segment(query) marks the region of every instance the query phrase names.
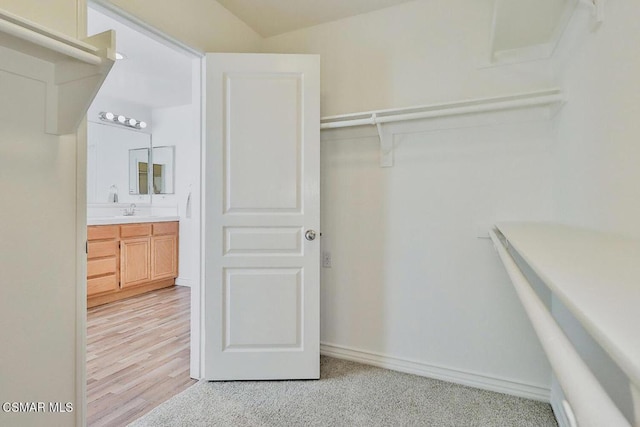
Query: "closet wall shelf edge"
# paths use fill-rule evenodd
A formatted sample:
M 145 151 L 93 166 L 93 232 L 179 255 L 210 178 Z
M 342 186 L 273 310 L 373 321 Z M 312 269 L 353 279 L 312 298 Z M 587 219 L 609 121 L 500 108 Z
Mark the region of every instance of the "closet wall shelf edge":
M 558 87 L 543 90 L 492 97 L 469 99 L 452 102 L 364 112 L 321 117 L 321 130 L 334 129 L 358 126 L 376 126 L 380 140 L 381 148 L 380 167 L 393 167 L 393 140 L 394 134 L 387 125 L 391 123 L 432 119 L 451 116 L 475 114 L 539 107 L 549 107 L 549 117 L 553 117 L 565 101 L 562 92 Z
M 61 33 L 49 29 L 4 10 L 0 9 L 0 70 L 9 73 L 44 82 L 46 94 L 45 119 L 45 133 L 60 135 L 74 133 L 110 70 L 115 61 L 115 32 L 110 30 L 82 40 L 78 40 Z M 12 99 L 6 99 L 1 102 L 17 102 Z

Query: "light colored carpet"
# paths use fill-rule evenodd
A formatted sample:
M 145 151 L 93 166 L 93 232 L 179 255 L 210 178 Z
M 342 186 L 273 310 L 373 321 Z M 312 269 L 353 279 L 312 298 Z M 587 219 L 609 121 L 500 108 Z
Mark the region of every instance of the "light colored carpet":
M 557 426 L 553 413 L 549 404 L 472 388 L 327 357 L 321 357 L 321 379 L 316 381 L 200 382 L 167 401 L 130 425 L 135 427 L 150 426 L 400 426 L 529 426 L 534 427 Z

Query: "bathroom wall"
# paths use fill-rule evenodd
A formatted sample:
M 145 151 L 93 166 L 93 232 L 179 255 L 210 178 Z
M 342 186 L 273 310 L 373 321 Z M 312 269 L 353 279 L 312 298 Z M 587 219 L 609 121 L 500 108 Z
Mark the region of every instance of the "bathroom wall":
M 555 174 L 556 202 L 559 219 L 567 223 L 640 237 L 640 143 L 640 96 L 640 57 L 636 49 L 640 44 L 640 30 L 636 19 L 640 14 L 640 3 L 626 0 L 610 0 L 605 3 L 605 20 L 599 28 L 594 28 L 594 19 L 588 7 L 580 4 L 556 54 L 556 64 L 568 102 L 558 116 L 558 130 Z
M 0 213 L 0 295 L 0 402 L 72 402 L 74 412 L 58 413 L 6 413 L 0 410 L 0 425 L 40 426 L 80 424 L 83 417 L 81 399 L 84 380 L 75 369 L 83 364 L 85 346 L 76 344 L 84 332 L 76 322 L 84 298 L 78 286 L 85 276 L 83 259 L 86 230 L 82 225 L 85 221 L 85 136 L 81 135 L 52 136 L 44 133 L 44 116 L 45 94 L 41 82 L 0 71 L 0 189 L 4 199 Z M 3 0 L 2 8 L 74 37 L 84 34 L 83 1 L 69 0 L 53 0 L 45 2 L 26 2 L 22 0 Z M 34 60 L 33 69 L 40 69 L 48 65 Z
M 153 146 L 175 146 L 175 195 L 153 195 L 153 208 L 161 206 L 177 206 L 177 212 L 180 217 L 179 264 L 179 276 L 176 283 L 185 286 L 191 286 L 199 281 L 200 213 L 199 209 L 200 177 L 200 144 L 199 105 L 195 102 L 189 105 L 158 109 L 153 110 L 153 119 L 155 123 L 153 141 Z
M 88 129 L 87 153 L 88 157 L 87 172 L 88 204 L 87 213 L 89 217 L 115 215 L 122 214 L 123 204 L 135 203 L 141 207 L 151 202 L 150 195 L 129 195 L 129 171 L 128 154 L 123 152 L 119 154 L 117 150 L 105 150 L 110 144 L 116 146 L 121 145 L 126 150 L 124 141 L 128 139 L 139 141 L 149 147 L 153 130 L 152 109 L 146 106 L 110 98 L 102 91 L 93 102 L 87 113 Z M 111 112 L 144 121 L 149 125 L 144 129 L 136 130 L 121 126 L 104 122 L 98 118 L 99 112 Z M 117 184 L 119 205 L 105 205 L 108 201 L 109 189 L 112 184 Z M 111 176 L 120 177 L 117 182 L 106 181 L 104 176 Z M 111 140 L 100 139 L 108 134 Z M 119 155 L 118 160 L 108 158 Z M 102 127 L 108 127 L 109 131 L 105 131 Z M 99 152 L 102 146 L 103 152 Z
M 394 167 L 379 168 L 379 142 L 375 129 L 322 131 L 322 226 L 324 250 L 332 253 L 332 267 L 322 269 L 321 336 L 324 351 L 379 361 L 383 365 L 502 391 L 542 398 L 549 397 L 550 369 L 531 326 L 488 240 L 476 238 L 498 220 L 548 220 L 553 218 L 552 149 L 554 134 L 551 121 L 531 112 L 518 112 L 517 117 L 498 115 L 489 120 L 454 118 L 431 121 L 427 131 L 416 131 L 414 124 L 397 125 Z M 550 60 L 487 68 L 493 3 L 464 0 L 418 1 L 266 39 L 264 52 L 322 54 L 322 112 L 326 115 L 423 104 L 529 91 L 556 86 Z

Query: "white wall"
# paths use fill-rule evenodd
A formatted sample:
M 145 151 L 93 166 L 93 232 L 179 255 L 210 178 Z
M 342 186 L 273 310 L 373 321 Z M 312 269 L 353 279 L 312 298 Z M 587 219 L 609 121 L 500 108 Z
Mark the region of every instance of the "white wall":
M 199 210 L 200 174 L 199 105 L 196 103 L 189 105 L 153 110 L 153 119 L 155 124 L 153 138 L 153 146 L 175 146 L 175 195 L 153 195 L 153 206 L 177 206 L 177 212 L 180 217 L 179 254 L 179 276 L 176 282 L 181 285 L 192 286 L 199 278 L 199 223 L 200 219 Z M 191 192 L 190 207 L 186 205 Z
M 558 117 L 558 147 L 556 157 L 556 202 L 560 220 L 573 224 L 640 237 L 640 119 L 640 57 L 636 47 L 640 45 L 640 29 L 636 18 L 640 15 L 640 3 L 627 0 L 611 0 L 606 2 L 605 22 L 596 32 L 590 29 L 593 22 L 588 9 L 580 5 L 564 37 L 557 56 L 557 65 L 568 102 Z
M 359 355 L 380 354 L 390 360 L 411 361 L 425 373 L 446 372 L 455 380 L 471 379 L 478 386 L 492 388 L 487 379 L 514 381 L 515 394 L 532 389 L 545 395 L 550 387 L 550 370 L 533 331 L 488 240 L 476 239 L 476 224 L 486 231 L 494 221 L 553 219 L 551 151 L 554 136 L 550 121 L 537 121 L 535 113 L 526 112 L 516 117 L 499 117 L 496 125 L 456 118 L 431 122 L 432 131 L 414 133 L 410 124 L 400 125 L 393 168 L 378 167 L 378 138 L 355 135 L 346 130 L 323 132 L 322 153 L 322 220 L 323 244 L 332 254 L 333 267 L 322 271 L 322 341 L 332 349 L 355 349 Z M 379 109 L 528 91 L 554 86 L 553 70 L 549 61 L 480 69 L 488 56 L 492 3 L 466 0 L 414 2 L 266 39 L 264 52 L 317 53 L 322 55 L 322 115 Z
M 432 131 L 406 134 L 396 138 L 395 163 L 392 168 L 379 168 L 379 144 L 377 136 L 354 139 L 337 130 L 333 135 L 323 134 L 322 151 L 322 226 L 324 251 L 331 251 L 333 266 L 322 273 L 321 338 L 323 343 L 415 362 L 428 375 L 443 367 L 455 382 L 470 377 L 478 386 L 492 388 L 480 376 L 513 381 L 516 395 L 530 386 L 549 389 L 550 371 L 539 344 L 489 241 L 476 238 L 478 228 L 485 233 L 494 221 L 518 219 L 549 220 L 552 214 L 550 145 L 554 136 L 549 122 L 520 122 L 531 119 L 527 112 L 514 124 L 484 125 L 452 119 L 431 122 Z
M 463 0 L 429 0 L 409 2 L 393 7 L 265 39 L 263 51 L 277 53 L 321 53 L 322 103 L 322 116 L 345 113 L 415 105 L 527 91 L 553 85 L 552 67 L 546 61 L 499 67 L 486 68 L 490 51 L 489 45 L 493 10 L 491 1 Z
M 141 139 L 141 134 L 148 137 L 147 146 L 149 148 L 153 129 L 152 109 L 146 106 L 112 98 L 102 90 L 95 98 L 87 112 L 88 130 L 87 153 L 88 158 L 87 169 L 87 190 L 88 216 L 99 216 L 104 215 L 105 210 L 92 205 L 107 203 L 110 184 L 116 184 L 118 188 L 119 203 L 135 203 L 139 205 L 151 203 L 150 195 L 128 195 L 128 180 L 129 174 L 128 161 L 113 163 L 113 159 L 107 160 L 103 154 L 99 152 L 99 144 L 109 144 L 120 145 L 118 134 L 137 140 Z M 147 122 L 146 129 L 135 130 L 119 125 L 105 123 L 98 118 L 99 112 L 109 112 Z M 120 176 L 119 182 L 105 182 L 105 176 Z M 110 206 L 119 214 L 123 210 L 122 206 Z M 108 135 L 115 140 L 105 142 L 104 138 Z M 118 151 L 109 151 L 113 155 L 118 155 Z M 104 129 L 105 125 L 109 129 Z M 99 139 L 104 139 L 100 143 Z
M 78 282 L 82 280 L 84 268 L 82 257 L 86 232 L 79 224 L 84 224 L 84 164 L 86 156 L 83 137 L 77 140 L 75 135 L 59 137 L 44 134 L 44 114 L 45 96 L 42 83 L 0 71 L 0 192 L 3 198 L 0 220 L 0 332 L 0 402 L 73 402 L 75 412 L 63 414 L 50 413 L 10 414 L 0 410 L 0 425 L 40 426 L 55 425 L 74 425 L 75 416 L 82 415 L 80 400 L 83 379 L 76 370 L 84 356 L 83 345 L 77 346 L 77 330 L 76 316 L 78 306 L 82 306 L 82 297 L 78 297 Z M 1 7 L 73 36 L 83 31 L 84 23 L 77 9 L 79 3 L 74 0 L 55 0 L 48 2 L 25 2 L 21 0 L 4 0 Z M 34 69 L 42 69 L 46 64 L 34 64 Z

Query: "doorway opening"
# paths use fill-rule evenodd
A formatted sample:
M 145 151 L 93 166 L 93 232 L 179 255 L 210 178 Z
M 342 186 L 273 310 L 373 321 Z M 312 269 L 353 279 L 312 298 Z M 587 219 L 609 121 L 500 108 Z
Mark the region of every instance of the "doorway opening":
M 112 29 L 116 31 L 117 60 L 87 113 L 87 221 L 88 227 L 86 388 L 87 410 L 86 417 L 89 425 L 125 425 L 195 382 L 200 377 L 198 326 L 201 278 L 200 256 L 201 234 L 201 86 L 202 54 L 174 40 L 115 7 L 98 1 L 88 3 L 87 18 L 89 35 Z

